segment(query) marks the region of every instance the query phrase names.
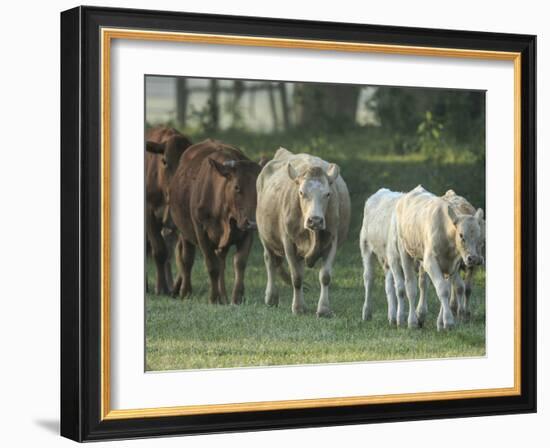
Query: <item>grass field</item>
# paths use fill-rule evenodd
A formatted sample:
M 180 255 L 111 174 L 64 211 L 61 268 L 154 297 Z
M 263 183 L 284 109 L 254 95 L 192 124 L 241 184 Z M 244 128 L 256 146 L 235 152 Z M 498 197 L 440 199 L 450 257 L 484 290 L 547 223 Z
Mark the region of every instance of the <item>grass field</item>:
M 398 359 L 413 359 L 476 356 L 485 355 L 485 276 L 479 271 L 474 284 L 471 322 L 459 324 L 454 331 L 438 333 L 435 325 L 439 306 L 432 286 L 429 291 L 429 316 L 424 328 L 417 330 L 389 328 L 386 318 L 386 309 L 382 272 L 377 276 L 374 290 L 375 306 L 373 321 L 361 321 L 361 311 L 364 295 L 358 239 L 364 200 L 381 187 L 402 191 L 410 190 L 420 183 L 435 194 L 442 194 L 449 188 L 466 197 L 476 206 L 485 208 L 484 181 L 484 163 L 456 153 L 446 161 L 431 162 L 418 155 L 404 156 L 382 154 L 365 136 L 350 135 L 331 139 L 297 135 L 258 136 L 227 133 L 216 137 L 240 147 L 252 158 L 271 153 L 281 145 L 296 152 L 309 152 L 338 164 L 350 191 L 352 203 L 352 220 L 348 240 L 337 254 L 330 292 L 331 305 L 335 315 L 332 319 L 319 319 L 314 315 L 319 293 L 318 269 L 306 269 L 306 280 L 311 287 L 304 295 L 309 312 L 299 317 L 291 314 L 291 288 L 280 281 L 280 304 L 278 308 L 269 308 L 263 304 L 266 277 L 260 241 L 256 238 L 247 268 L 245 302 L 240 306 L 215 306 L 207 304 L 208 279 L 198 250 L 193 275 L 194 295 L 186 301 L 150 294 L 146 295 L 146 370 L 166 370 L 321 363 Z M 226 278 L 228 292 L 233 284 L 232 263 L 227 262 Z M 148 281 L 153 285 L 154 267 L 148 262 Z M 194 135 L 192 140 L 199 141 L 201 136 Z

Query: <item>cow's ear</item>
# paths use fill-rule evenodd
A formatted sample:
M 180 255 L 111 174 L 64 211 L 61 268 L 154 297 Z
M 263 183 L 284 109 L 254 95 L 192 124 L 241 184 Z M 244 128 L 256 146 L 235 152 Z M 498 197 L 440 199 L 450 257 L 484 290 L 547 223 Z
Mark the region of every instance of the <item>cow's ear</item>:
M 451 206 L 448 206 L 447 208 L 447 212 L 449 217 L 455 226 L 457 225 L 458 221 L 458 216 Z
M 339 169 L 338 165 L 331 163 L 328 168 L 327 172 L 326 173 L 329 183 L 332 184 L 337 178 L 339 174 Z
M 231 168 L 228 166 L 218 162 L 215 160 L 211 158 L 208 159 L 210 164 L 218 173 L 224 177 L 228 177 L 231 173 Z
M 289 161 L 287 164 L 287 172 L 290 179 L 294 181 L 297 181 L 298 177 L 298 174 L 295 169 Z
M 163 154 L 165 149 L 165 144 L 163 143 L 159 143 L 151 141 L 146 141 L 146 151 L 153 153 L 159 154 Z
M 451 189 L 450 189 L 445 193 L 445 197 L 454 196 L 456 195 L 455 191 Z
M 478 208 L 474 216 L 479 221 L 481 221 L 483 219 L 484 215 L 484 213 L 482 209 L 480 208 Z

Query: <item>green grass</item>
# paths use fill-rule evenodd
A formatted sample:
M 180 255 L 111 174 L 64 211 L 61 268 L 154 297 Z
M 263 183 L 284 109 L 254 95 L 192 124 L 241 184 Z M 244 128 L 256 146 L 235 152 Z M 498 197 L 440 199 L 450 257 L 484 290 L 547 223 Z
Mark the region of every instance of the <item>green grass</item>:
M 337 253 L 330 293 L 331 307 L 335 314 L 332 319 L 319 319 L 314 315 L 319 294 L 318 269 L 306 269 L 306 280 L 311 287 L 305 294 L 308 313 L 295 317 L 291 312 L 292 288 L 280 282 L 280 303 L 278 308 L 268 308 L 263 302 L 266 277 L 260 242 L 256 238 L 247 268 L 245 302 L 239 306 L 207 305 L 208 279 L 199 252 L 193 272 L 194 295 L 186 301 L 150 294 L 146 295 L 146 370 L 167 370 L 366 361 L 373 360 L 439 358 L 451 357 L 480 356 L 485 355 L 485 276 L 479 271 L 474 285 L 471 322 L 458 325 L 452 332 L 437 332 L 435 325 L 439 306 L 432 286 L 429 291 L 429 316 L 423 329 L 415 330 L 390 328 L 386 319 L 386 307 L 382 272 L 378 272 L 374 289 L 375 305 L 373 320 L 368 322 L 361 321 L 361 310 L 364 298 L 361 260 L 358 245 L 358 237 L 364 200 L 382 186 L 395 190 L 407 191 L 420 183 L 436 194 L 443 194 L 449 187 L 467 197 L 474 205 L 484 207 L 484 166 L 482 162 L 453 158 L 452 163 L 430 163 L 417 155 L 401 156 L 380 154 L 368 147 L 364 140 L 352 135 L 331 140 L 298 135 L 290 137 L 228 133 L 216 137 L 239 146 L 253 158 L 281 145 L 297 152 L 307 151 L 339 164 L 350 191 L 352 203 L 352 219 L 348 240 Z M 227 288 L 230 292 L 233 282 L 232 264 L 228 256 L 226 275 Z M 153 266 L 148 262 L 148 276 L 151 286 L 154 278 Z

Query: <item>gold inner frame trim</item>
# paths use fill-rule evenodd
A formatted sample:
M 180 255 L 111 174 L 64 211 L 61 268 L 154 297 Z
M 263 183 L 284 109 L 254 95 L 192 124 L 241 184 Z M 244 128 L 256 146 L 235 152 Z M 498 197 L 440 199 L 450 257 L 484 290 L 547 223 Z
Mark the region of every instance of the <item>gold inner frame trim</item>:
M 101 35 L 101 239 L 101 376 L 101 420 L 194 415 L 219 413 L 295 409 L 389 403 L 510 396 L 521 394 L 521 210 L 521 53 L 462 49 L 345 42 L 207 34 L 149 31 L 134 29 L 101 28 Z M 110 61 L 111 43 L 113 39 L 119 39 L 263 47 L 389 54 L 434 57 L 445 57 L 513 61 L 514 65 L 514 270 L 514 387 L 503 388 L 361 396 L 221 404 L 127 409 L 119 410 L 110 408 L 111 395 L 110 384 L 111 373 L 110 364 L 110 188 Z

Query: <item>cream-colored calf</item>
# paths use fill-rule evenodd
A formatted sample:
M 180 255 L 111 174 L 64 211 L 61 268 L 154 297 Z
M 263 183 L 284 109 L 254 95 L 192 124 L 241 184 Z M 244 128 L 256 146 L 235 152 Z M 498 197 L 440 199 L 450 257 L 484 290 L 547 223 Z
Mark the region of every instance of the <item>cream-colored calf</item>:
M 410 306 L 415 306 L 417 291 L 417 263 L 421 262 L 423 268 L 429 276 L 436 290 L 441 305 L 437 323 L 438 330 L 454 327 L 454 318 L 449 303 L 451 291 L 450 278 L 457 273 L 461 263 L 468 267 L 483 264 L 483 258 L 479 252 L 481 246 L 483 211 L 479 208 L 474 216 L 457 214 L 447 201 L 425 190 L 421 185 L 399 198 L 395 207 L 395 219 L 402 270 L 392 271 L 397 285 L 404 281 Z

